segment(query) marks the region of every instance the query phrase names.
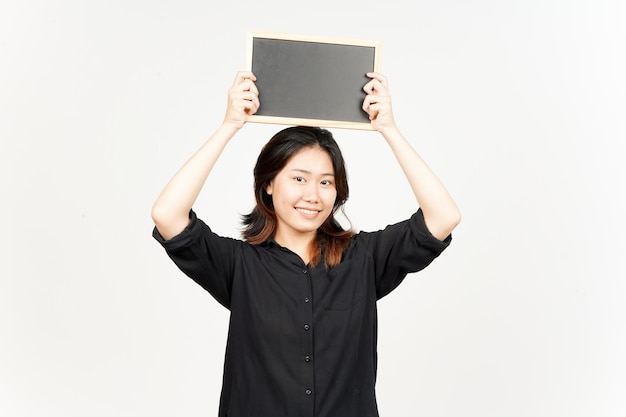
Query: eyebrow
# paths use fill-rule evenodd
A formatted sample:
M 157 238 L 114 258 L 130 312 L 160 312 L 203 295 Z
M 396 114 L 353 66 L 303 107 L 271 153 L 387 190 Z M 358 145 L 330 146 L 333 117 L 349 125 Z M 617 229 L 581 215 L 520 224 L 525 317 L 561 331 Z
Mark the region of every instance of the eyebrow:
M 308 174 L 312 174 L 312 172 L 308 170 L 295 168 L 296 169 L 292 169 L 291 172 L 298 172 Z M 330 176 L 334 177 L 334 173 L 322 173 L 321 176 Z

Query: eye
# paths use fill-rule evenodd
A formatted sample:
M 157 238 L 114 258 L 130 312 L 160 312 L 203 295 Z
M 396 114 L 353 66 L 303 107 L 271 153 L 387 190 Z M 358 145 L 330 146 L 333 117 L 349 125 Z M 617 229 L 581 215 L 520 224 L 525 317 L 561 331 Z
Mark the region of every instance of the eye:
M 305 179 L 303 177 L 297 176 L 298 177 L 294 177 L 294 180 L 298 182 L 305 182 Z
M 331 180 L 325 179 L 326 180 L 322 180 L 321 183 L 322 185 L 329 186 L 333 185 L 333 182 Z

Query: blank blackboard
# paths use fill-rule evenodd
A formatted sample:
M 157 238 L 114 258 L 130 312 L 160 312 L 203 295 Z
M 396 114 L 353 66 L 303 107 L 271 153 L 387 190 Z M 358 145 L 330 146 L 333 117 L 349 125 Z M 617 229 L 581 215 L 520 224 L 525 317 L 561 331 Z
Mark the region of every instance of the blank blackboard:
M 260 107 L 255 115 L 247 117 L 252 122 L 347 128 L 372 130 L 368 116 L 361 108 L 366 93 L 361 89 L 371 79 L 366 76 L 367 72 L 378 71 L 380 50 L 380 43 L 373 41 L 351 40 L 332 38 L 310 37 L 298 35 L 261 33 L 249 33 L 248 40 L 247 66 L 257 77 L 256 85 L 259 91 Z

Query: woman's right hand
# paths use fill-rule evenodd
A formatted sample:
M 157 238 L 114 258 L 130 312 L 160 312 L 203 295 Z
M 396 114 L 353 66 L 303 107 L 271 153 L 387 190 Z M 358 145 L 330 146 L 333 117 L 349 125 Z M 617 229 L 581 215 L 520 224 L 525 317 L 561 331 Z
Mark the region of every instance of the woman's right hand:
M 247 117 L 256 113 L 260 105 L 258 97 L 258 90 L 255 85 L 256 77 L 251 71 L 241 71 L 236 74 L 234 82 L 228 91 L 228 104 L 226 114 L 224 119 L 224 123 L 239 129 L 245 124 Z

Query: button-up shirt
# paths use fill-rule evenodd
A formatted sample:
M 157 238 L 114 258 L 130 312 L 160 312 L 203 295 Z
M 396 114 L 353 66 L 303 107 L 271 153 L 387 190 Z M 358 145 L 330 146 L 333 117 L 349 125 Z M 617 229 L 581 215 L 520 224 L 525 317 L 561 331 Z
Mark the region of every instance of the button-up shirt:
M 339 264 L 329 269 L 322 265 L 306 265 L 299 256 L 272 240 L 255 246 L 241 240 L 218 236 L 191 211 L 189 225 L 182 233 L 166 242 L 154 228 L 153 235 L 163 246 L 176 265 L 231 312 L 218 417 L 378 417 L 375 389 L 377 362 L 377 316 L 376 301 L 396 288 L 408 274 L 423 269 L 449 245 L 451 237 L 441 241 L 432 236 L 425 225 L 422 213 L 419 209 L 410 219 L 374 232 L 360 232 L 353 237 Z

